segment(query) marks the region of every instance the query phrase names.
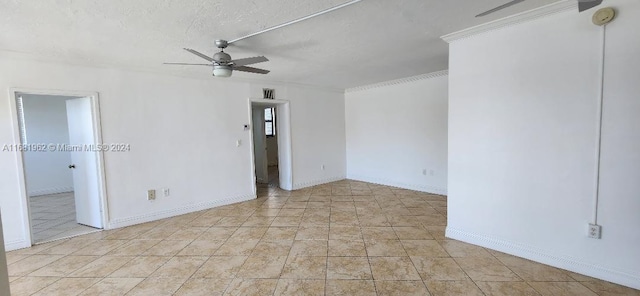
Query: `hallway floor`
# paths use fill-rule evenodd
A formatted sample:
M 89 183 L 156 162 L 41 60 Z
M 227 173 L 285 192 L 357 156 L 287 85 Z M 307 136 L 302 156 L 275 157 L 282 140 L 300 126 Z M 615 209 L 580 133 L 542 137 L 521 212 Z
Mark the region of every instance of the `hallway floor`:
M 52 241 L 63 238 L 71 237 L 83 234 L 94 232 L 100 230 L 76 223 L 76 213 L 74 196 L 73 192 L 64 193 L 38 196 L 30 197 L 30 208 L 34 242 L 38 244 L 43 242 Z
M 580 295 L 640 295 L 638 291 L 498 252 L 445 238 L 447 203 L 446 197 L 360 182 L 345 180 L 302 190 L 289 192 L 268 186 L 259 186 L 258 199 L 120 229 L 98 232 L 7 253 L 12 295 L 318 295 Z

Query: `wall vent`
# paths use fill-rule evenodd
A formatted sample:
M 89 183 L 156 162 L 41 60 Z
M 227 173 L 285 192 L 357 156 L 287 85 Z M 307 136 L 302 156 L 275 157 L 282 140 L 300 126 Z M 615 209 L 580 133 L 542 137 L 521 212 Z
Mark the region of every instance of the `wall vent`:
M 275 99 L 275 89 L 263 88 L 263 98 L 266 99 Z

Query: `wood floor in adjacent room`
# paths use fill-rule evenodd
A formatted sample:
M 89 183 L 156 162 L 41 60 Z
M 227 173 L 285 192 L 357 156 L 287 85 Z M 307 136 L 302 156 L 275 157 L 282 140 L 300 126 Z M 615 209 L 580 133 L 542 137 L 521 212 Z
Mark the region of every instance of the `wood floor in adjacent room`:
M 354 181 L 341 181 L 289 193 L 272 187 L 259 187 L 259 198 L 255 200 L 120 229 L 89 234 L 7 253 L 12 295 L 224 295 L 552 295 L 640 295 L 638 291 L 475 246 L 444 238 L 447 202 L 445 197 Z

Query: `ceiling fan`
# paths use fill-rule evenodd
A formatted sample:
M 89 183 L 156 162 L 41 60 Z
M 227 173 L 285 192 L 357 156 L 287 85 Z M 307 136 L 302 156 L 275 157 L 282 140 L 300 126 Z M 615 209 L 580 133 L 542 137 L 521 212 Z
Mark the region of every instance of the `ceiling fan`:
M 193 49 L 187 48 L 183 49 L 210 62 L 210 64 L 175 63 L 163 63 L 167 65 L 187 65 L 208 66 L 213 68 L 213 76 L 220 77 L 231 77 L 233 70 L 261 74 L 266 74 L 271 71 L 247 66 L 248 65 L 269 61 L 266 57 L 261 56 L 232 60 L 231 56 L 223 51 L 230 44 L 225 40 L 215 40 L 216 46 L 222 50 L 216 53 L 211 57 L 204 54 Z
M 579 11 L 580 12 L 584 11 L 599 5 L 604 1 L 602 0 L 576 0 L 578 1 L 578 5 Z M 514 5 L 526 1 L 524 0 L 514 0 L 509 2 L 489 10 L 479 14 L 475 17 L 480 17 L 485 16 L 498 11 Z
M 221 50 L 211 57 L 195 50 L 188 48 L 183 49 L 206 60 L 211 63 L 205 64 L 179 63 L 163 63 L 167 65 L 185 65 L 208 66 L 213 68 L 213 76 L 218 77 L 230 77 L 233 71 L 239 71 L 260 74 L 268 74 L 270 70 L 261 69 L 247 66 L 254 64 L 268 61 L 267 57 L 261 56 L 233 60 L 229 54 L 224 52 L 224 49 L 235 42 L 274 30 L 316 17 L 326 13 L 352 5 L 363 0 L 355 0 L 336 6 L 332 7 L 310 15 L 268 28 L 248 35 L 229 41 L 221 39 L 215 40 L 215 45 Z

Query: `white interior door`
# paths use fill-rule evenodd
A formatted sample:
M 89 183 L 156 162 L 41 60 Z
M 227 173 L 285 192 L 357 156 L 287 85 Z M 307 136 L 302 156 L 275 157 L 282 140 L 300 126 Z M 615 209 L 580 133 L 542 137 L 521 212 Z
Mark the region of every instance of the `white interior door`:
M 80 151 L 71 151 L 71 158 L 72 162 L 69 167 L 73 172 L 74 191 L 77 223 L 97 228 L 103 228 L 101 210 L 101 204 L 99 192 L 98 156 L 96 151 L 87 151 L 83 149 Z M 90 97 L 83 98 L 71 99 L 66 101 L 70 145 L 73 147 L 83 147 L 86 145 L 96 144 L 93 123 L 92 102 Z
M 254 151 L 256 181 L 259 183 L 268 183 L 268 169 L 267 148 L 265 130 L 265 126 L 264 107 L 253 108 L 252 112 L 254 148 Z

